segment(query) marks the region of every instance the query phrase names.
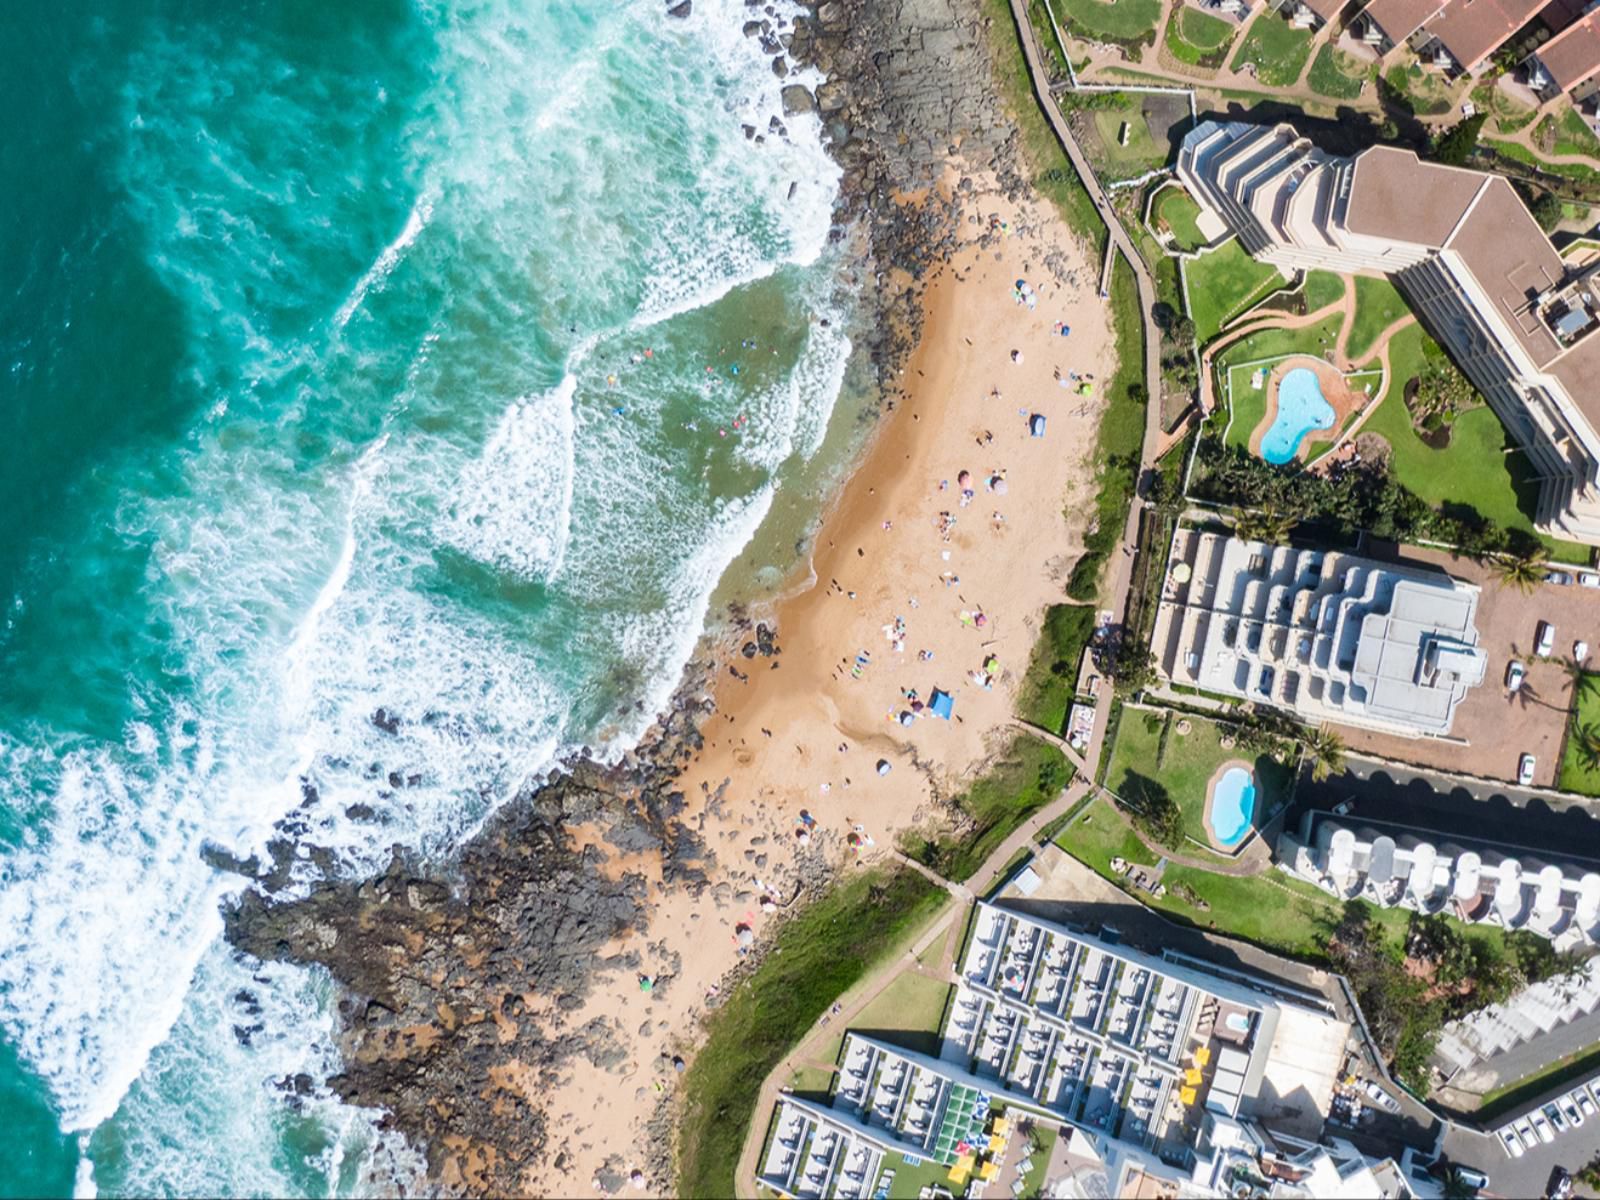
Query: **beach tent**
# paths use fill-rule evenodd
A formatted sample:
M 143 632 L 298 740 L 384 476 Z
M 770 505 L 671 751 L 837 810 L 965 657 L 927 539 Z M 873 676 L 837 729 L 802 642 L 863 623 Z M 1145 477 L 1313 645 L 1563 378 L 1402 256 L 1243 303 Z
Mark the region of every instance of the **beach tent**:
M 953 708 L 953 699 L 948 693 L 940 689 L 935 689 L 932 694 L 930 702 L 930 709 L 935 716 L 948 720 L 952 718 Z
M 892 769 L 892 765 L 887 759 L 879 759 L 876 765 L 877 774 L 881 776 L 886 776 Z
M 1029 427 L 1031 436 L 1038 438 L 1044 437 L 1046 426 L 1046 419 L 1044 415 L 1040 414 L 1033 414 L 1029 420 Z

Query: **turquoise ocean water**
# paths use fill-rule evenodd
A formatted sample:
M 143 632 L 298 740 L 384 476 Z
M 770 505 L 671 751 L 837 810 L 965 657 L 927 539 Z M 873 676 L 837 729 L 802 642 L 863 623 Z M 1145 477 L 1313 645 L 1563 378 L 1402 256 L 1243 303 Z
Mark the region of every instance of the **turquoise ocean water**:
M 315 972 L 240 962 L 221 944 L 218 903 L 237 882 L 202 864 L 202 843 L 259 852 L 279 819 L 360 874 L 400 842 L 438 855 L 565 749 L 626 747 L 672 685 L 730 561 L 751 584 L 775 580 L 852 438 L 840 396 L 850 344 L 826 234 L 837 178 L 809 118 L 759 145 L 741 127 L 767 130 L 779 89 L 734 0 L 696 0 L 690 21 L 665 20 L 661 0 L 280 0 L 223 4 L 88 0 L 72 6 L 11 6 L 0 19 L 0 167 L 8 219 L 0 225 L 0 427 L 8 453 L 0 484 L 0 1121 L 9 1134 L 0 1194 L 354 1194 L 416 1168 L 409 1150 L 324 1093 L 291 1110 L 272 1080 L 337 1071 L 328 983 Z M 392 735 L 371 720 L 381 707 L 402 722 Z

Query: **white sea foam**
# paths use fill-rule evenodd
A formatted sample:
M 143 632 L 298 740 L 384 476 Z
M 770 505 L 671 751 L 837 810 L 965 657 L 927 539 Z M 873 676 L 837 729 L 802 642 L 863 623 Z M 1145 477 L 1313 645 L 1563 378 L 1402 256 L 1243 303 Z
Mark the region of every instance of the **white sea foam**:
M 506 410 L 481 454 L 461 476 L 458 501 L 447 525 L 446 538 L 472 556 L 531 580 L 548 580 L 559 573 L 567 548 L 570 532 L 575 464 L 573 403 L 577 380 L 569 373 L 554 389 L 518 400 Z
M 332 327 L 336 333 L 342 331 L 372 289 L 383 285 L 408 248 L 416 241 L 432 216 L 433 198 L 424 194 L 417 199 L 410 210 L 401 232 L 386 246 L 359 280 L 333 318 Z

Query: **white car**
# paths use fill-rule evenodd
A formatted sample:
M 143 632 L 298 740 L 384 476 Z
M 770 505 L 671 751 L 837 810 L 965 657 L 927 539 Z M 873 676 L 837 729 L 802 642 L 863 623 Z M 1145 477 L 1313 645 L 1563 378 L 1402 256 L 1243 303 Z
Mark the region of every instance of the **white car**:
M 1557 570 L 1550 570 L 1545 573 L 1544 577 L 1544 581 L 1551 584 L 1565 586 L 1570 585 L 1573 581 L 1573 576 L 1568 572 Z
M 1532 785 L 1536 767 L 1536 760 L 1533 755 L 1525 753 L 1520 756 L 1517 778 L 1519 786 L 1527 787 Z
M 1597 1111 L 1589 1092 L 1585 1089 L 1579 1087 L 1574 1093 L 1580 1112 L 1585 1116 L 1594 1116 Z
M 1583 587 L 1600 589 L 1600 575 L 1592 572 L 1580 572 L 1577 577 L 1578 584 Z
M 1588 658 L 1590 649 L 1589 645 L 1586 641 L 1580 640 L 1574 643 L 1573 650 L 1573 657 L 1574 661 L 1581 664 Z
M 1401 1111 L 1398 1101 L 1376 1082 L 1370 1080 L 1365 1082 L 1364 1089 L 1371 1098 L 1382 1107 L 1393 1114 Z
M 1527 1119 L 1523 1117 L 1513 1128 L 1526 1149 L 1536 1149 L 1540 1141 L 1534 1133 L 1531 1125 Z
M 1519 1158 L 1525 1155 L 1525 1149 L 1515 1132 L 1509 1126 L 1500 1130 L 1500 1137 L 1509 1156 L 1513 1158 Z
M 1505 678 L 1505 685 L 1508 693 L 1516 693 L 1523 685 L 1526 675 L 1526 666 L 1519 661 L 1513 660 L 1508 665 Z
M 1555 1133 L 1541 1111 L 1531 1114 L 1530 1123 L 1539 1140 L 1547 1144 L 1554 1142 Z
M 1584 1114 L 1581 1112 L 1576 1100 L 1569 1094 L 1559 1102 L 1559 1106 L 1568 1123 L 1570 1128 L 1576 1129 L 1584 1123 Z
M 1548 657 L 1553 651 L 1555 636 L 1555 628 L 1550 622 L 1542 621 L 1537 625 L 1535 653 L 1541 657 Z

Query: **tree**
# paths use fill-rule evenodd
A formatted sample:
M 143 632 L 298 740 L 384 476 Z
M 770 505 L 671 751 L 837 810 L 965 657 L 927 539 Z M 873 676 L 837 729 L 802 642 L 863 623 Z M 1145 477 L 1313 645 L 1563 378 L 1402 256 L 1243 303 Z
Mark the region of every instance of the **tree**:
M 1435 139 L 1431 149 L 1431 156 L 1435 161 L 1447 165 L 1462 166 L 1466 164 L 1476 149 L 1481 131 L 1489 115 L 1485 110 L 1463 120 Z
M 1281 509 L 1276 505 L 1270 503 L 1264 507 L 1240 512 L 1235 523 L 1235 532 L 1240 538 L 1278 544 L 1285 542 L 1298 520 L 1296 516 Z
M 1600 726 L 1592 722 L 1586 725 L 1574 729 L 1571 734 L 1572 745 L 1582 764 L 1589 770 L 1600 770 Z
M 1306 734 L 1302 741 L 1304 755 L 1309 760 L 1312 779 L 1319 782 L 1345 769 L 1346 747 L 1341 737 L 1328 726 L 1324 725 Z
M 1547 233 L 1552 232 L 1563 218 L 1563 207 L 1559 198 L 1551 191 L 1541 191 L 1529 206 L 1531 213 L 1542 230 Z
M 1178 805 L 1164 785 L 1152 778 L 1133 772 L 1125 774 L 1119 799 L 1125 809 L 1131 812 L 1134 823 L 1152 839 L 1170 848 L 1177 848 L 1184 838 L 1182 815 Z
M 1558 661 L 1568 679 L 1574 703 L 1600 689 L 1600 675 L 1585 664 L 1567 655 Z
M 1541 580 L 1543 575 L 1543 564 L 1537 556 L 1526 553 L 1502 555 L 1494 560 L 1493 569 L 1501 582 L 1529 595 Z

